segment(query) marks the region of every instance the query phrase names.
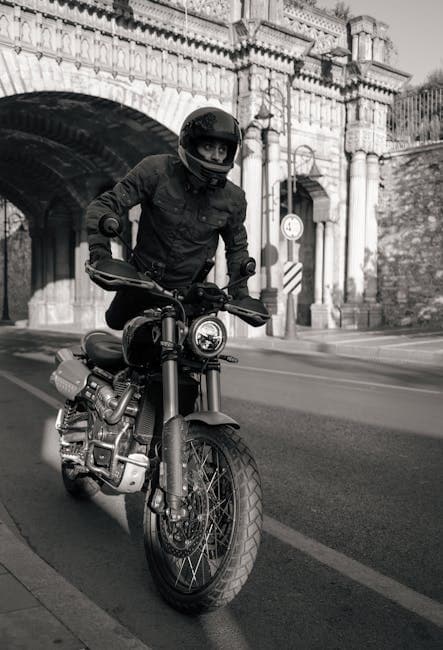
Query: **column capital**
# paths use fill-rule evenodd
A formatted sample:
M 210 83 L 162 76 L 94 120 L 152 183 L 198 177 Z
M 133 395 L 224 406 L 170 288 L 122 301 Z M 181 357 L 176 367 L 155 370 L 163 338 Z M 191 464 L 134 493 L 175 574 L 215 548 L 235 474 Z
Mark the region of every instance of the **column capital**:
M 345 144 L 345 148 L 347 152 L 354 154 L 358 152 L 362 152 L 366 153 L 371 149 L 372 132 L 371 128 L 358 123 L 349 124 L 346 130 Z
M 244 129 L 243 136 L 243 140 L 257 140 L 261 141 L 262 133 L 262 128 L 258 122 L 252 122 Z
M 273 144 L 278 143 L 279 143 L 280 139 L 280 134 L 276 129 L 272 128 L 264 130 L 265 140 L 268 144 L 273 143 Z
M 263 153 L 262 131 L 258 126 L 254 124 L 250 124 L 246 130 L 244 134 L 243 151 L 243 163 L 247 159 L 253 158 L 257 158 L 262 159 Z

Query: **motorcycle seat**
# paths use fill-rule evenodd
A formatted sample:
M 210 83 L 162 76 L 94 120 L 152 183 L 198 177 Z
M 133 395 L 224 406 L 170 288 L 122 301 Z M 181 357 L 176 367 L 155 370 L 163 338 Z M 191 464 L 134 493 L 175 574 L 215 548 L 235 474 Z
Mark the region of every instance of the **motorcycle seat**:
M 82 347 L 87 356 L 96 366 L 112 372 L 123 369 L 126 365 L 123 357 L 121 340 L 114 336 L 108 332 L 100 330 L 94 330 L 84 335 L 82 342 Z

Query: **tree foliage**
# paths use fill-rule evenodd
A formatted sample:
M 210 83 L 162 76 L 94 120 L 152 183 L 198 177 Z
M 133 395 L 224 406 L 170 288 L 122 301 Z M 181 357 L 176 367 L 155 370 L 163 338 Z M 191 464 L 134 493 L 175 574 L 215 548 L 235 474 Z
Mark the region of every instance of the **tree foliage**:
M 342 1 L 337 1 L 332 11 L 333 15 L 346 21 L 353 17 L 352 16 L 350 8 L 346 3 Z
M 443 68 L 436 68 L 428 74 L 424 82 L 421 86 L 421 88 L 426 89 L 432 88 L 434 87 L 439 88 L 443 88 Z

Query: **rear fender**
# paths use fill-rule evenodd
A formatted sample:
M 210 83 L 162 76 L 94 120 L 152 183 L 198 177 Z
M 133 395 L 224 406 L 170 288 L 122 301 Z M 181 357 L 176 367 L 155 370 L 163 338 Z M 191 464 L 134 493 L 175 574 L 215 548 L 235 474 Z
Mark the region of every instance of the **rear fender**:
M 217 426 L 225 424 L 233 427 L 239 430 L 240 425 L 233 419 L 229 416 L 221 412 L 217 411 L 197 411 L 185 416 L 185 420 L 189 422 L 193 421 L 202 422 L 211 426 Z

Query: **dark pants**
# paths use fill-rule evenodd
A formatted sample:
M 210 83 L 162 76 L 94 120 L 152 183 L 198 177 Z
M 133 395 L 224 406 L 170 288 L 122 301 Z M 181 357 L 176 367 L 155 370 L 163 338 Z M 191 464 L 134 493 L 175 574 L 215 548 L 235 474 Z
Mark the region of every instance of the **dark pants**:
M 111 329 L 122 330 L 128 320 L 138 315 L 145 309 L 156 307 L 162 302 L 161 298 L 151 296 L 145 292 L 135 289 L 126 289 L 118 291 L 105 314 L 106 322 Z M 194 411 L 195 402 L 198 396 L 198 382 L 191 378 L 180 374 L 179 377 L 179 406 L 181 414 L 186 415 Z M 155 391 L 152 386 L 151 389 L 157 400 L 155 404 L 160 413 L 160 422 L 162 422 L 161 409 L 162 411 L 162 394 L 161 383 L 159 382 Z
M 117 291 L 115 296 L 106 312 L 105 317 L 106 322 L 109 327 L 116 330 L 122 330 L 128 320 L 138 315 L 144 310 L 158 306 L 158 299 L 141 290 L 129 288 Z

